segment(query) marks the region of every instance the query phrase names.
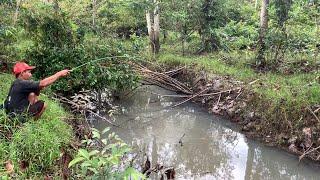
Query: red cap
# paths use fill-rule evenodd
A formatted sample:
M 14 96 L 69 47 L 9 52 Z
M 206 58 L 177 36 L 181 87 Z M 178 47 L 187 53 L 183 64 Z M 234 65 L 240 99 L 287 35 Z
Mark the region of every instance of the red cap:
M 30 66 L 27 64 L 23 62 L 18 62 L 14 65 L 13 69 L 13 73 L 16 75 L 17 75 L 27 70 L 31 70 L 35 68 L 35 66 Z

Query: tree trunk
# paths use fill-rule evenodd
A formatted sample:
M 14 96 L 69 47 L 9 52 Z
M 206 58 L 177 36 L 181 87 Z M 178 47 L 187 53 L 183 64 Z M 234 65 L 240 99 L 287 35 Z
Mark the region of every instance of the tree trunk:
M 154 0 L 154 2 L 156 5 L 156 6 L 153 13 L 151 15 L 150 10 L 146 10 L 146 17 L 148 32 L 150 43 L 151 51 L 154 55 L 155 54 L 159 53 L 160 47 L 160 40 L 159 42 L 160 34 L 160 22 L 159 7 L 157 3 L 157 0 Z
M 159 6 L 157 2 L 157 0 L 155 0 L 156 6 L 154 12 L 154 53 L 157 54 L 159 53 L 160 47 L 160 43 L 159 39 L 160 35 L 160 19 L 159 10 Z
M 92 0 L 92 6 L 93 10 L 92 15 L 92 27 L 95 32 L 96 30 L 96 15 L 97 11 L 96 13 L 97 9 L 96 4 L 96 0 Z
M 16 3 L 16 7 L 13 19 L 13 25 L 15 25 L 18 19 L 19 10 L 20 8 L 21 0 L 17 0 Z
M 262 5 L 260 15 L 260 39 L 261 37 L 263 41 L 265 36 L 266 31 L 268 28 L 268 11 L 267 7 L 268 9 L 269 0 L 262 0 Z
M 264 68 L 266 64 L 265 55 L 265 37 L 268 27 L 268 9 L 267 9 L 269 4 L 269 0 L 262 0 L 262 3 L 260 15 L 260 31 L 258 43 L 258 48 L 257 65 L 260 67 Z
M 148 29 L 149 40 L 151 52 L 154 53 L 154 45 L 153 41 L 154 33 L 151 20 L 151 14 L 149 10 L 147 10 L 146 13 L 147 29 Z

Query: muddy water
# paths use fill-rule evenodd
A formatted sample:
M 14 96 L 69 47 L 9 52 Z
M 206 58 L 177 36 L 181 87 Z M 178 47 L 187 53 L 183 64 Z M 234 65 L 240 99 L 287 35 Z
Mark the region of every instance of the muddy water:
M 173 94 L 165 90 L 155 87 L 147 87 L 139 90 L 134 96 L 121 102 L 119 105 L 122 106 L 123 114 L 117 116 L 116 119 L 117 124 L 121 124 L 121 128 L 112 128 L 125 142 L 133 146 L 136 152 L 145 152 L 149 157 L 152 164 L 160 163 L 166 166 L 173 166 L 176 170 L 176 179 L 287 179 L 320 179 L 320 168 L 315 164 L 308 162 L 298 162 L 297 157 L 271 147 L 267 147 L 263 145 L 248 139 L 243 135 L 229 122 L 206 112 L 207 111 L 192 103 L 186 103 L 180 106 L 173 108 L 169 107 L 177 103 L 180 99 L 174 98 L 163 97 L 147 92 L 150 91 L 161 94 Z M 94 124 L 95 128 L 102 129 L 108 125 L 101 121 Z

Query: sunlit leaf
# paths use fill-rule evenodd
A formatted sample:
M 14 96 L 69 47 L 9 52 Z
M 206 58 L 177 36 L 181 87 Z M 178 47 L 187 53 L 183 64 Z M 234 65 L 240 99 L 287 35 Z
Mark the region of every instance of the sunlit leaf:
M 79 149 L 78 154 L 85 158 L 89 160 L 90 158 L 90 156 L 87 150 L 83 149 Z
M 95 138 L 100 139 L 100 133 L 95 131 L 92 131 L 93 136 L 91 137 Z
M 98 150 L 94 150 L 90 152 L 89 155 L 90 157 L 99 153 L 99 151 Z
M 110 127 L 106 127 L 101 133 L 102 134 L 104 134 L 110 130 Z
M 86 158 L 82 157 L 78 157 L 74 159 L 69 163 L 68 168 L 69 166 L 69 168 L 74 165 L 84 160 Z

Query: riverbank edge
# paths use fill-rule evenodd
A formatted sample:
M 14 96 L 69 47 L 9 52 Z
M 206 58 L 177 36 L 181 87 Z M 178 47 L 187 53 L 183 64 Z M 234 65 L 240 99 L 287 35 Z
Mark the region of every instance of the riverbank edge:
M 220 75 L 212 73 L 209 69 L 205 69 L 201 64 L 193 63 L 182 63 L 171 58 L 170 62 L 162 61 L 157 61 L 167 69 L 172 69 L 173 66 L 178 67 L 184 66 L 187 68 L 175 77 L 193 88 L 194 92 L 199 92 L 209 85 L 214 84 L 220 84 L 215 91 L 220 92 L 228 91 L 227 92 L 203 98 L 196 97 L 191 100 L 208 109 L 208 112 L 224 117 L 237 124 L 242 133 L 247 137 L 261 142 L 268 146 L 276 147 L 284 150 L 299 157 L 299 160 L 306 158 L 315 162 L 319 163 L 320 154 L 316 151 L 320 144 L 320 138 L 319 134 L 320 130 L 319 123 L 315 117 L 317 115 L 310 113 L 309 107 L 302 107 L 294 109 L 288 108 L 289 106 L 285 102 L 276 104 L 271 100 L 267 98 L 262 94 L 255 91 L 253 86 L 261 86 L 258 80 L 245 83 L 240 81 L 236 78 L 229 75 Z M 297 113 L 303 118 L 303 123 L 295 121 Z M 238 93 L 234 93 L 233 89 L 242 90 Z

